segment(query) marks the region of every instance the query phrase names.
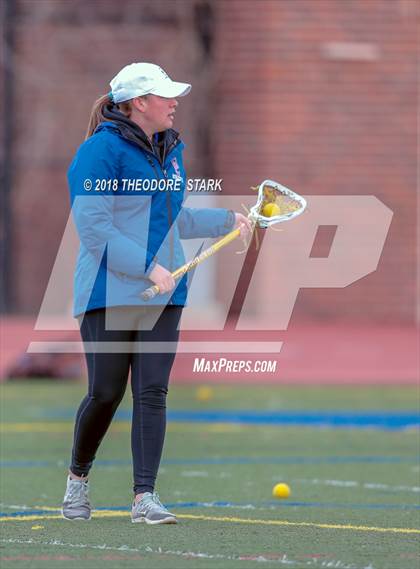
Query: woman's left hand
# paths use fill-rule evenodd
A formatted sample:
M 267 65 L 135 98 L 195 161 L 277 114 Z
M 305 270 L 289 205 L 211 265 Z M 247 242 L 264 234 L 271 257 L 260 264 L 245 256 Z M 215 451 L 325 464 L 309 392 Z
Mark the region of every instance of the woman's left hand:
M 247 238 L 251 235 L 253 229 L 252 225 L 250 221 L 247 217 L 240 213 L 235 213 L 235 224 L 234 228 L 240 228 L 240 235 L 243 241 L 245 242 Z

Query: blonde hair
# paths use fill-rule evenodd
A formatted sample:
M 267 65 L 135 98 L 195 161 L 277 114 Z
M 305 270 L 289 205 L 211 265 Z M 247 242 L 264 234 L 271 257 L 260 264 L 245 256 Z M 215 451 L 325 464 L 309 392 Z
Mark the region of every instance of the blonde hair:
M 103 111 L 105 106 L 113 102 L 109 93 L 98 98 L 94 103 L 91 112 L 90 116 L 87 130 L 85 140 L 89 138 L 94 132 L 98 125 L 103 122 L 110 120 L 104 116 Z M 132 106 L 131 99 L 117 104 L 118 109 L 128 118 L 130 118 L 132 110 Z

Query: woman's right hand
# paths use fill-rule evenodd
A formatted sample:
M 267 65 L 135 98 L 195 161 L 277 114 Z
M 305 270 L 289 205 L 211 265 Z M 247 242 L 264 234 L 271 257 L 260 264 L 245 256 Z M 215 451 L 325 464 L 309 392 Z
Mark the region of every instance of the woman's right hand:
M 159 294 L 164 294 L 169 292 L 175 288 L 175 281 L 170 271 L 157 263 L 149 275 L 149 278 L 153 283 L 159 287 Z

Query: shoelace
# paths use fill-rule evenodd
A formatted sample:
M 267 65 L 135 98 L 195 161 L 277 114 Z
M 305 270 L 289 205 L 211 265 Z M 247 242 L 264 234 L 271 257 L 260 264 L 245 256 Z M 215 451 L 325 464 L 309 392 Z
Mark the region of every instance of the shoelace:
M 154 492 L 152 496 L 152 500 L 160 507 L 164 509 L 165 509 L 163 505 L 160 500 L 159 496 L 157 492 Z
M 166 511 L 166 509 L 160 501 L 159 496 L 157 492 L 152 493 L 152 494 L 142 498 L 142 500 L 135 505 L 139 506 L 147 512 L 155 506 L 157 506 L 161 509 L 165 511 Z
M 71 501 L 73 505 L 81 505 L 87 502 L 89 502 L 88 497 L 88 488 L 87 484 L 83 483 L 71 483 L 67 496 L 69 501 Z

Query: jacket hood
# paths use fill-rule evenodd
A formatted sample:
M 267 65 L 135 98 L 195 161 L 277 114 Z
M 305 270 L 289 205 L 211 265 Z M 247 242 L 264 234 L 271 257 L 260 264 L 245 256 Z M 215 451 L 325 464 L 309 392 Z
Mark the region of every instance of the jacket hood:
M 119 110 L 117 106 L 111 103 L 104 107 L 103 112 L 104 122 L 100 123 L 95 130 L 95 133 L 103 129 L 107 129 L 110 121 L 113 124 L 112 129 L 116 126 L 119 133 L 123 138 L 135 144 L 145 151 L 151 152 L 157 156 L 163 164 L 169 149 L 179 143 L 179 133 L 173 129 L 169 129 L 162 132 L 158 133 L 155 139 L 154 145 L 152 146 L 144 131 L 134 122 L 128 118 Z

